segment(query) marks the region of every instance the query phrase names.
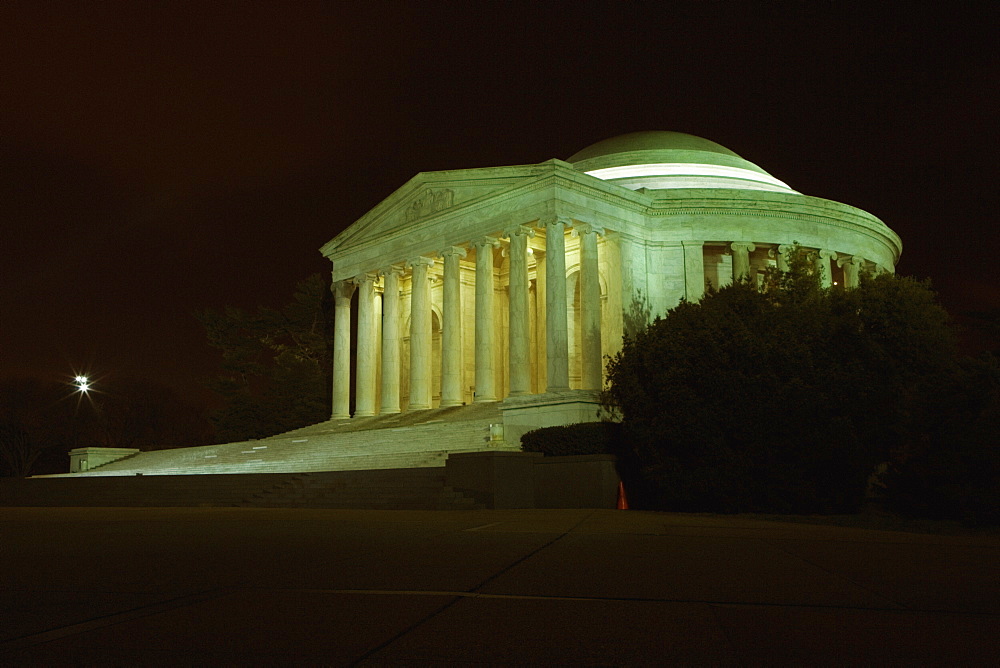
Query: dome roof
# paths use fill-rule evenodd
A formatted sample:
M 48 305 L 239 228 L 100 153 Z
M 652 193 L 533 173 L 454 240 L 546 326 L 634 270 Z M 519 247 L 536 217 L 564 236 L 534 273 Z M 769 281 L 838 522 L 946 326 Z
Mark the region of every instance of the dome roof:
M 600 156 L 636 151 L 665 150 L 688 150 L 712 152 L 739 158 L 737 154 L 712 141 L 689 134 L 669 131 L 649 131 L 625 134 L 600 141 L 581 150 L 567 160 L 572 163 Z
M 734 152 L 712 141 L 689 134 L 665 131 L 651 131 L 626 134 L 600 141 L 574 154 L 567 160 L 576 168 L 600 179 L 614 182 L 630 189 L 703 188 L 722 188 L 795 192 L 788 186 Z

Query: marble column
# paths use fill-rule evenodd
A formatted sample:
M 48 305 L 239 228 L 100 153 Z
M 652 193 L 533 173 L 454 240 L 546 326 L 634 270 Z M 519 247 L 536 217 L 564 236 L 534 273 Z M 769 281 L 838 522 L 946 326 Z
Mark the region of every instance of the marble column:
M 528 309 L 529 299 L 527 238 L 534 235 L 534 230 L 527 226 L 518 226 L 503 232 L 510 240 L 509 252 L 510 256 L 509 287 L 509 374 L 510 396 L 531 394 L 530 348 L 530 317 Z
M 704 245 L 704 241 L 682 241 L 684 263 L 685 287 L 685 299 L 690 302 L 697 302 L 703 297 L 705 288 Z
M 828 250 L 817 250 L 815 256 L 815 263 L 816 271 L 820 281 L 821 287 L 826 288 L 831 287 L 832 283 L 831 262 L 831 258 L 837 256 L 835 252 Z
M 394 414 L 400 412 L 400 320 L 399 277 L 402 270 L 394 266 L 382 270 L 384 281 L 383 304 L 381 402 L 380 414 Z
M 546 349 L 546 324 L 547 320 L 546 301 L 546 286 L 545 275 L 546 269 L 545 252 L 535 249 L 534 256 L 536 262 L 535 301 L 535 363 L 537 380 L 536 387 L 536 392 L 543 392 L 547 386 Z
M 597 243 L 597 234 L 603 234 L 603 229 L 587 224 L 575 226 L 575 229 L 580 238 L 580 306 L 581 328 L 581 373 L 582 390 L 602 390 L 603 378 L 601 327 L 601 305 L 599 275 L 599 261 Z
M 331 419 L 345 419 L 350 418 L 349 402 L 350 398 L 350 373 L 351 315 L 350 302 L 356 287 L 354 283 L 350 280 L 333 283 L 332 288 L 335 300 L 335 312 L 333 366 L 332 408 Z
M 545 223 L 546 235 L 546 346 L 547 393 L 569 390 L 568 361 L 568 335 L 566 269 L 564 229 L 571 223 L 565 218 L 558 218 Z
M 412 279 L 410 333 L 410 393 L 409 410 L 422 410 L 431 408 L 431 389 L 432 332 L 429 266 L 433 264 L 433 260 L 425 257 L 417 257 L 406 264 L 412 268 Z
M 458 406 L 463 404 L 462 344 L 461 325 L 461 310 L 460 259 L 466 256 L 465 248 L 451 247 L 440 252 L 444 264 L 443 281 L 443 300 L 441 392 L 441 407 Z
M 773 249 L 774 255 L 778 269 L 783 272 L 788 272 L 790 269 L 790 254 L 794 249 L 793 245 L 782 244 Z
M 374 363 L 376 371 L 375 376 L 375 414 L 381 413 L 381 393 L 379 388 L 381 387 L 381 367 L 382 335 L 383 293 L 383 286 L 376 283 L 375 287 L 374 302 L 374 339 L 376 343 L 375 359 Z M 377 277 L 381 274 L 376 273 Z
M 754 251 L 756 248 L 755 244 L 748 242 L 733 242 L 730 246 L 732 252 L 733 282 L 750 279 L 750 264 L 749 253 Z
M 476 251 L 475 352 L 475 402 L 491 402 L 497 400 L 494 367 L 495 325 L 494 320 L 494 267 L 493 250 L 499 244 L 495 238 L 487 237 L 474 244 Z
M 355 417 L 368 417 L 375 415 L 376 346 L 375 333 L 375 306 L 374 301 L 375 293 L 374 286 L 376 278 L 375 274 L 361 274 L 353 280 L 359 289 L 357 335 L 356 395 Z
M 538 360 L 537 355 L 538 343 L 537 339 L 538 331 L 538 324 L 536 320 L 538 311 L 537 300 L 537 282 L 529 278 L 528 302 L 529 320 L 529 361 L 530 373 L 531 393 L 540 393 L 541 391 L 538 379 Z M 534 255 L 530 251 L 529 256 Z
M 838 264 L 843 270 L 844 274 L 844 288 L 849 289 L 857 288 L 860 280 L 860 273 L 864 263 L 864 259 L 857 256 L 847 256 L 837 260 Z

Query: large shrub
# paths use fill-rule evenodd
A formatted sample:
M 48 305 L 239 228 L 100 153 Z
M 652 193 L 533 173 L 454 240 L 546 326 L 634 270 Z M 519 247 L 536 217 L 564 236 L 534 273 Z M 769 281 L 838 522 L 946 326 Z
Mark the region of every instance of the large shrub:
M 854 510 L 863 502 L 868 474 L 901 445 L 903 420 L 913 399 L 927 392 L 954 360 L 947 317 L 926 284 L 889 275 L 865 277 L 857 290 L 821 289 L 806 260 L 797 257 L 789 273 L 772 273 L 763 289 L 740 282 L 709 293 L 697 304 L 683 302 L 630 339 L 608 366 L 607 403 L 621 415 L 630 457 L 638 473 L 650 486 L 649 503 L 656 507 L 695 511 L 843 512 Z
M 609 422 L 591 422 L 535 429 L 526 433 L 521 437 L 522 450 L 529 452 L 539 452 L 549 456 L 586 455 L 595 454 L 613 454 L 619 437 L 620 425 Z

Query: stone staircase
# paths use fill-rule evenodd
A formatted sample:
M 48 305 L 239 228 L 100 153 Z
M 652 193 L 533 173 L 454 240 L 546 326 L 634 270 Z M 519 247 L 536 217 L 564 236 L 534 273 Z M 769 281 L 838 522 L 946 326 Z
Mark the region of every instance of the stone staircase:
M 520 450 L 501 441 L 491 440 L 491 426 L 503 422 L 498 404 L 490 403 L 320 423 L 264 439 L 205 446 L 141 452 L 83 472 L 18 480 L 0 480 L 0 506 L 211 506 L 406 509 L 475 509 L 483 506 L 446 485 L 444 464 L 451 453 L 489 450 Z
M 449 454 L 490 449 L 516 450 L 520 447 L 491 440 L 491 425 L 503 422 L 498 404 L 488 403 L 320 423 L 264 439 L 214 445 L 144 452 L 83 472 L 69 475 L 83 477 L 158 475 L 286 473 L 443 467 Z

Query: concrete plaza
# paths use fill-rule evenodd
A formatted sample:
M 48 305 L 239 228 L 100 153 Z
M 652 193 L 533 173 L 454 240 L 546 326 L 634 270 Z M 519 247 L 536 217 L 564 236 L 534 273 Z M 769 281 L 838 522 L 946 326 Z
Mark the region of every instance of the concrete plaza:
M 927 535 L 716 516 L 594 510 L 381 511 L 231 508 L 1 508 L 0 515 L 0 665 L 414 665 L 441 664 L 794 665 L 995 665 L 1000 652 L 1000 537 Z

